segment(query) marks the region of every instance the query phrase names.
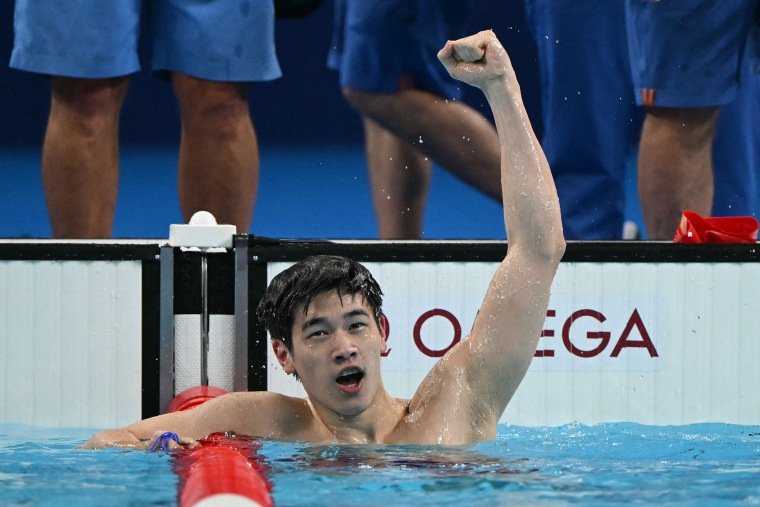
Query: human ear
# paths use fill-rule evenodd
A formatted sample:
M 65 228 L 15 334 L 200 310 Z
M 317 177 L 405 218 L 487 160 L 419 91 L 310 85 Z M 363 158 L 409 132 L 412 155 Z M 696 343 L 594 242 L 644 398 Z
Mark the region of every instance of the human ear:
M 382 348 L 382 352 L 386 352 L 387 348 L 387 342 L 389 334 L 390 329 L 389 322 L 385 314 L 381 314 L 378 319 L 378 324 L 383 345 Z
M 293 364 L 292 357 L 290 352 L 282 340 L 276 339 L 272 341 L 272 346 L 274 353 L 284 372 L 289 375 L 295 373 L 295 368 Z

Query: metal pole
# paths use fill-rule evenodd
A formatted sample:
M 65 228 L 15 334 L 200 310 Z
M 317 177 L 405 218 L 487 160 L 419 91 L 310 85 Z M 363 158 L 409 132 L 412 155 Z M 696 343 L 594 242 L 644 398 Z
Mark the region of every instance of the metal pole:
M 248 256 L 248 235 L 235 237 L 234 241 L 235 255 L 235 316 L 235 346 L 233 387 L 234 391 L 248 391 L 248 321 L 249 317 L 248 282 L 249 273 L 248 268 L 249 261 Z
M 201 386 L 209 386 L 208 373 L 209 332 L 209 316 L 208 293 L 208 270 L 206 252 L 201 252 L 201 296 L 202 304 L 201 327 Z
M 170 246 L 163 246 L 160 250 L 160 320 L 159 377 L 159 410 L 164 413 L 175 394 L 175 361 L 174 312 L 174 249 Z

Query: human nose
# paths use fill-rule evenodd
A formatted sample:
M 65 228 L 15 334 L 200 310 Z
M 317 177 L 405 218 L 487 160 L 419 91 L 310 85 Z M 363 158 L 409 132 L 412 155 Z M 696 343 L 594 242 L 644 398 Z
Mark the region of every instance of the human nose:
M 358 349 L 355 345 L 350 334 L 343 332 L 338 332 L 336 335 L 335 348 L 333 352 L 333 360 L 337 362 L 342 362 L 349 361 L 358 357 Z

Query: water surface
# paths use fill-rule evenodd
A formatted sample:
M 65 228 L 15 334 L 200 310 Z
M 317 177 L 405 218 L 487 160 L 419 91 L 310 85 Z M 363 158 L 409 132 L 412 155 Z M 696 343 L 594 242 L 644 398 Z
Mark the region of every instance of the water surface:
M 760 505 L 760 427 L 719 424 L 676 426 L 652 426 L 624 423 L 587 426 L 577 424 L 548 428 L 531 428 L 500 425 L 497 440 L 463 447 L 415 446 L 317 446 L 265 441 L 258 454 L 268 468 L 273 487 L 272 496 L 277 506 L 398 505 L 520 505 L 543 506 L 568 505 L 677 505 L 681 506 Z M 88 429 L 52 429 L 0 423 L 0 505 L 80 505 L 177 505 L 177 481 L 170 454 L 121 450 L 86 451 L 75 448 L 94 432 Z

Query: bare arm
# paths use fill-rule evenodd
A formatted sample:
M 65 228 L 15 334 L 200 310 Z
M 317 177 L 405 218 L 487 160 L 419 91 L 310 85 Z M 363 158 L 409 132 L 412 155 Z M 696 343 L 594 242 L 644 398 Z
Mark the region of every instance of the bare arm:
M 137 448 L 147 450 L 159 435 L 165 432 L 173 432 L 179 436 L 181 444 L 188 444 L 216 432 L 233 432 L 242 435 L 280 439 L 298 439 L 311 418 L 306 401 L 268 392 L 251 392 L 247 393 L 233 393 L 212 399 L 190 410 L 165 414 L 139 421 L 123 428 L 103 431 L 90 438 L 82 447 L 90 449 L 109 447 Z M 180 445 L 169 441 L 169 449 L 176 449 Z
M 86 449 L 113 448 L 130 448 L 148 450 L 157 437 L 164 431 L 171 431 L 183 436 L 179 439 L 182 444 L 190 443 L 196 439 L 187 436 L 181 423 L 181 413 L 172 413 L 158 416 L 138 422 L 123 428 L 104 430 L 94 435 L 80 447 Z M 170 440 L 168 449 L 177 449 L 181 445 Z
M 437 368 L 438 374 L 452 378 L 457 375 L 451 372 L 462 372 L 468 388 L 452 394 L 489 415 L 488 419 L 494 427 L 525 374 L 532 359 L 546 315 L 552 281 L 565 247 L 557 195 L 550 169 L 526 113 L 515 74 L 507 54 L 491 30 L 467 38 L 447 43 L 437 56 L 453 77 L 483 90 L 492 109 L 500 139 L 501 159 L 501 180 L 504 205 L 504 218 L 509 240 L 508 254 L 494 275 L 469 337 L 452 350 Z

